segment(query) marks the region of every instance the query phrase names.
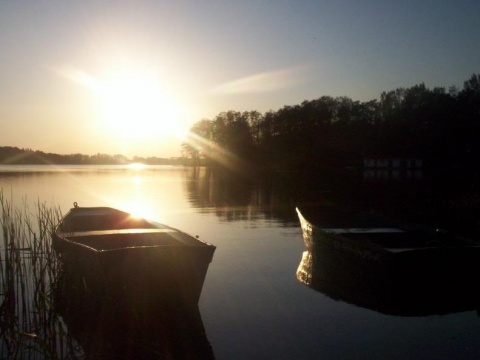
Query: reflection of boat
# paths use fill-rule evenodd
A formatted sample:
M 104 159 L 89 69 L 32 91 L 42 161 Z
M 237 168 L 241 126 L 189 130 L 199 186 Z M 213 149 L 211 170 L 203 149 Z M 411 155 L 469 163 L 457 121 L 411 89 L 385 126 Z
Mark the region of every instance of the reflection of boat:
M 414 262 L 421 266 L 423 261 L 428 258 L 430 264 L 435 257 L 439 266 L 444 267 L 449 263 L 467 260 L 476 262 L 480 249 L 480 242 L 458 236 L 442 231 L 404 224 L 397 223 L 379 216 L 363 213 L 350 212 L 332 207 L 317 207 L 313 208 L 297 209 L 305 244 L 309 252 L 330 252 L 362 261 L 371 265 L 387 265 L 400 260 L 409 261 L 411 267 Z
M 439 314 L 476 309 L 478 301 L 479 245 L 475 241 L 436 231 L 408 226 L 403 226 L 364 214 L 356 214 L 335 210 L 325 214 L 323 220 L 313 225 L 313 209 L 301 211 L 297 208 L 307 249 L 297 271 L 297 280 L 331 297 L 384 313 L 413 316 L 418 315 Z M 327 208 L 320 208 L 320 212 L 330 210 Z
M 477 274 L 462 274 L 456 271 L 444 271 L 435 277 L 428 277 L 411 272 L 407 265 L 396 270 L 389 269 L 380 271 L 364 266 L 357 262 L 350 262 L 327 255 L 315 254 L 305 251 L 296 274 L 298 280 L 304 284 L 336 300 L 340 300 L 351 304 L 386 314 L 401 316 L 416 316 L 437 315 L 478 309 L 480 292 Z
M 115 301 L 129 297 L 143 303 L 149 299 L 155 301 L 193 304 L 197 304 L 209 264 L 216 248 L 176 229 L 140 218 L 136 218 L 127 213 L 115 209 L 104 207 L 80 208 L 75 205 L 55 229 L 53 240 L 53 246 L 60 255 L 64 263 L 74 266 L 84 277 L 86 282 L 91 281 L 90 290 L 103 292 Z M 92 286 L 98 284 L 97 289 Z
M 150 303 L 146 306 L 123 301 L 113 303 L 103 296 L 86 290 L 84 286 L 84 280 L 71 265 L 66 265 L 57 283 L 55 295 L 55 307 L 63 319 L 68 328 L 68 334 L 82 347 L 81 351 L 75 350 L 81 358 L 96 359 L 214 359 L 214 355 L 210 344 L 207 338 L 198 306 L 191 306 L 185 307 L 180 304 L 171 304 L 167 307 L 162 304 Z M 71 352 L 76 348 L 70 346 Z

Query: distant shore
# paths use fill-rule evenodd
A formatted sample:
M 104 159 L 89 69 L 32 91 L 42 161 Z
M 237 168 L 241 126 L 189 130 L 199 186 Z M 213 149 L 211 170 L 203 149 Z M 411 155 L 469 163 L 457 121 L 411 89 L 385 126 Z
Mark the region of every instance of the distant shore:
M 23 149 L 16 147 L 4 146 L 0 146 L 0 165 L 124 165 L 134 163 L 142 163 L 148 165 L 191 165 L 191 160 L 181 157 L 171 157 L 167 158 L 155 157 L 143 157 L 135 156 L 131 158 L 119 154 L 113 155 L 99 153 L 94 155 L 76 154 L 69 154 L 65 155 L 52 153 L 46 153 L 42 151 L 29 149 Z

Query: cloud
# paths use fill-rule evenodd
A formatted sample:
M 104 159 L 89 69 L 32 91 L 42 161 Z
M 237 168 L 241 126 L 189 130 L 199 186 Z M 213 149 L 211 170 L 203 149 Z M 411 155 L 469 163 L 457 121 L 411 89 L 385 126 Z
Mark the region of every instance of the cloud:
M 95 77 L 80 69 L 74 67 L 68 66 L 64 66 L 64 67 L 56 69 L 55 68 L 55 72 L 65 78 L 75 83 L 77 83 L 91 89 L 95 89 L 99 86 L 98 81 Z
M 220 85 L 212 89 L 212 92 L 229 94 L 242 93 L 260 93 L 277 91 L 286 88 L 299 81 L 298 76 L 298 68 L 292 68 L 290 69 L 286 69 L 256 74 L 228 82 Z

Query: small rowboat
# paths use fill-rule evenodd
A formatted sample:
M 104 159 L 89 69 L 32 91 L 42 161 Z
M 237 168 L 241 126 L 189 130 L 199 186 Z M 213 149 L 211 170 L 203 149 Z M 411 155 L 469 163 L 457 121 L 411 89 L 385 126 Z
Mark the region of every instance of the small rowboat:
M 205 277 L 216 247 L 174 228 L 141 218 L 134 217 L 128 213 L 108 207 L 79 207 L 76 203 L 56 228 L 52 238 L 53 247 L 69 270 L 81 275 L 86 283 L 84 289 L 119 299 L 133 298 L 136 302 L 154 301 L 179 303 L 189 305 L 198 303 Z
M 426 260 L 426 256 L 447 255 L 450 259 L 467 254 L 477 254 L 480 250 L 480 242 L 437 229 L 433 229 L 417 225 L 403 223 L 394 221 L 381 216 L 365 213 L 349 211 L 340 208 L 326 207 L 319 207 L 296 209 L 302 230 L 303 237 L 307 250 L 312 253 L 329 251 L 369 263 L 383 264 L 395 258 L 416 257 Z

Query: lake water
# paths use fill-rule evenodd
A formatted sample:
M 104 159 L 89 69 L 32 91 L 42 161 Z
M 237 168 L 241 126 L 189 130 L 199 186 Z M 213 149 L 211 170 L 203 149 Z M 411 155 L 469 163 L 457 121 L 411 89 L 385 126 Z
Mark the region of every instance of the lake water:
M 459 309 L 447 314 L 435 314 L 427 316 L 408 316 L 388 315 L 364 306 L 355 306 L 355 294 L 348 300 L 312 289 L 297 281 L 296 273 L 305 250 L 299 225 L 294 208 L 295 202 L 305 198 L 308 189 L 297 184 L 294 190 L 286 183 L 273 185 L 269 182 L 256 183 L 243 178 L 241 174 L 218 176 L 203 168 L 163 167 L 76 166 L 62 167 L 28 166 L 1 166 L 0 171 L 0 187 L 5 197 L 21 208 L 26 206 L 34 212 L 36 201 L 59 207 L 65 214 L 75 201 L 81 206 L 112 206 L 142 215 L 185 231 L 215 245 L 217 249 L 209 268 L 199 304 L 204 328 L 216 359 L 476 359 L 480 358 L 480 319 L 475 308 Z

